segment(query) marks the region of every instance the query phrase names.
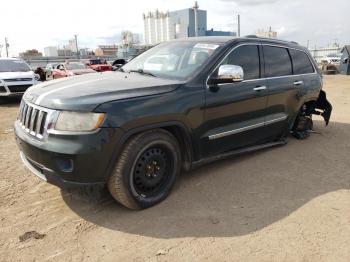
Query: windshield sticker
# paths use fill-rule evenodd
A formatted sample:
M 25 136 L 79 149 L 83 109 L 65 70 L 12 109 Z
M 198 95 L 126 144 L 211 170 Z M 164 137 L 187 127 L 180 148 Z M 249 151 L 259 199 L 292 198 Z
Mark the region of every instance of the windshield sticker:
M 219 45 L 211 44 L 199 43 L 195 45 L 194 48 L 196 48 L 209 49 L 214 50 L 219 47 Z

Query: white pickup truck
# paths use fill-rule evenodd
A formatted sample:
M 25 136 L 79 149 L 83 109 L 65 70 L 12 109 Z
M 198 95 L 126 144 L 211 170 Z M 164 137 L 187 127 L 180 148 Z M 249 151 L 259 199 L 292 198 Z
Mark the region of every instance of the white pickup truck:
M 38 82 L 38 77 L 31 69 L 23 60 L 15 58 L 0 58 L 0 97 L 7 96 L 14 96 L 21 95 L 31 86 Z

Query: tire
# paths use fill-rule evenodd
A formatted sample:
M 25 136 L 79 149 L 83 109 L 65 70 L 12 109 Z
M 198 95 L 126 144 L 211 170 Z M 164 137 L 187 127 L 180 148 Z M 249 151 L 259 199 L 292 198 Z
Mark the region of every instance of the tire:
M 108 188 L 113 198 L 123 205 L 134 210 L 147 208 L 157 204 L 166 198 L 169 194 L 181 170 L 181 155 L 179 145 L 175 137 L 167 131 L 162 129 L 156 129 L 141 133 L 135 136 L 128 141 L 123 150 L 108 181 Z

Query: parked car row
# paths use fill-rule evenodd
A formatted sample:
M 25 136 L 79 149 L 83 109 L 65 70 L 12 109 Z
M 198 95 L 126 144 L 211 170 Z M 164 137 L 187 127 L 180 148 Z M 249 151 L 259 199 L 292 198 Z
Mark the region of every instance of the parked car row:
M 45 69 L 46 71 L 46 79 L 57 79 L 70 76 L 86 74 L 91 73 L 96 73 L 96 71 L 90 68 L 86 65 L 84 63 L 78 62 L 67 62 L 65 63 L 48 64 Z
M 113 62 L 114 65 L 117 62 L 116 66 L 113 66 L 103 59 L 91 59 L 78 62 L 72 62 L 68 61 L 64 63 L 48 63 L 45 68 L 39 67 L 34 70 L 24 61 L 18 58 L 0 58 L 0 96 L 16 96 L 21 95 L 31 86 L 41 81 L 42 82 L 47 80 L 56 79 L 86 74 L 115 70 L 127 62 L 123 59 L 119 59 Z

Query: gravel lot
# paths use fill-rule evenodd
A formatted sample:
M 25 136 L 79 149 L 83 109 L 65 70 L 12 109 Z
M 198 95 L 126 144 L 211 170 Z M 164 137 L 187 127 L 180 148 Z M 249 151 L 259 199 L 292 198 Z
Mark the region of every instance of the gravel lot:
M 38 179 L 23 167 L 14 138 L 13 127 L 19 104 L 19 99 L 1 100 L 0 109 L 0 261 L 182 261 L 350 261 L 350 76 L 324 76 L 324 87 L 334 108 L 330 125 L 326 129 L 320 117 L 315 117 L 315 132 L 308 140 L 300 141 L 290 137 L 287 145 L 257 152 L 247 155 L 210 164 L 184 175 L 168 199 L 153 208 L 137 212 L 128 210 L 115 202 L 107 194 L 98 201 L 90 201 L 75 194 L 69 194 Z

